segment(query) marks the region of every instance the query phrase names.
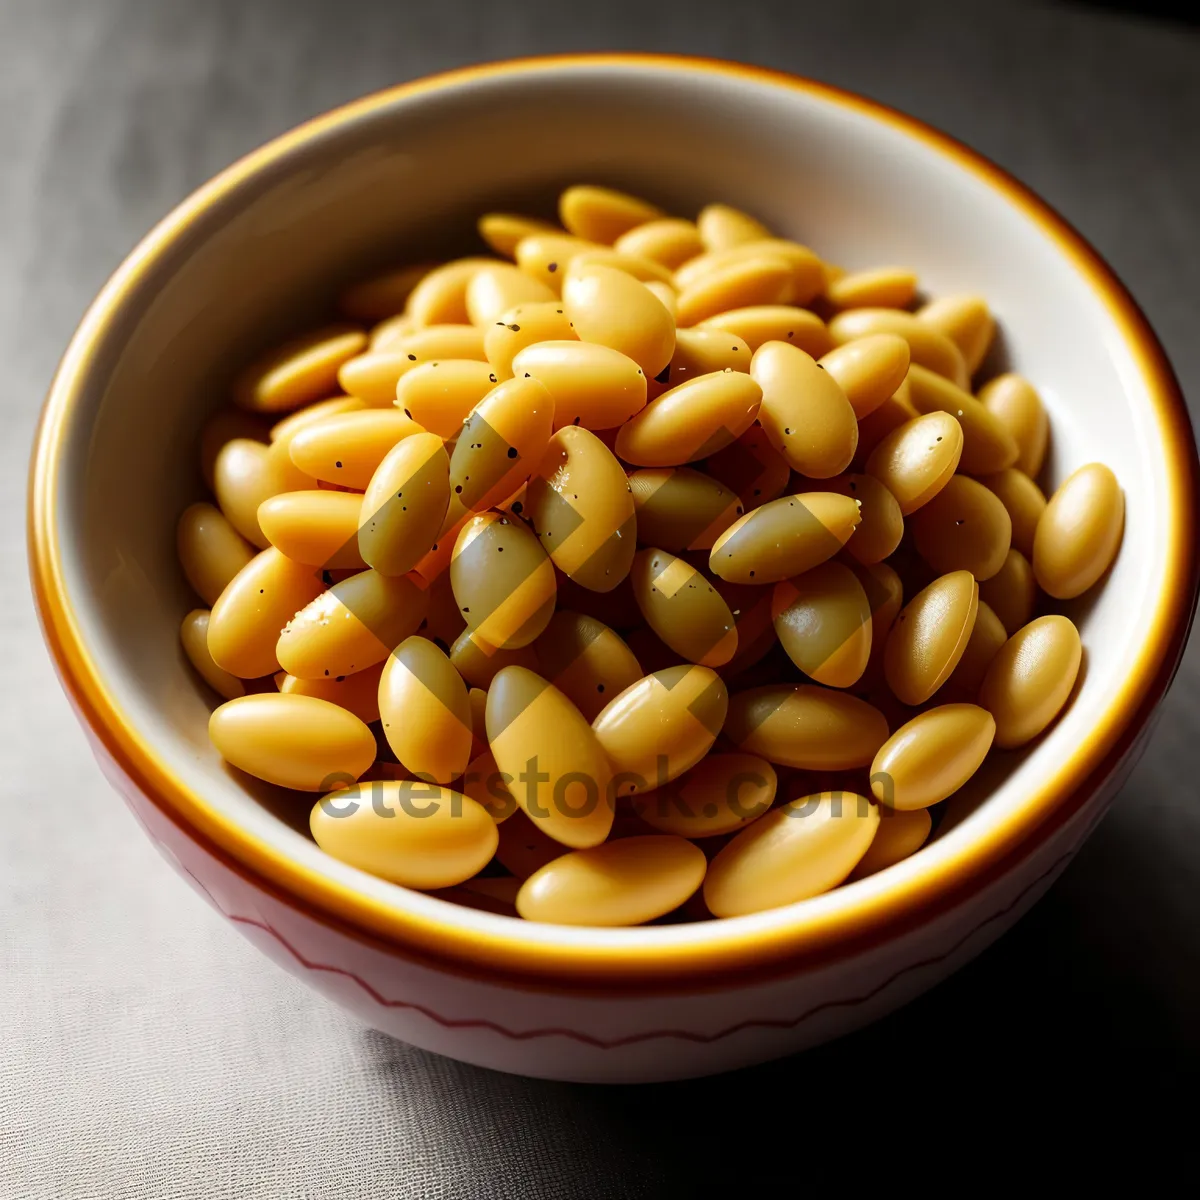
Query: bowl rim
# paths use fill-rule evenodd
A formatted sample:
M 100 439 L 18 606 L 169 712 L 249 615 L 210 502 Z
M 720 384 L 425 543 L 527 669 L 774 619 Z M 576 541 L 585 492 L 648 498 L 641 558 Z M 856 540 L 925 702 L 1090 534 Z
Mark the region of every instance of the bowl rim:
M 698 57 L 655 54 L 602 53 L 537 56 L 459 68 L 379 91 L 311 119 L 251 152 L 201 186 L 155 226 L 116 270 L 81 320 L 51 383 L 34 442 L 28 493 L 28 552 L 35 602 L 53 662 L 82 722 L 143 794 L 187 835 L 255 886 L 333 927 L 441 968 L 512 981 L 643 989 L 724 979 L 730 971 L 758 978 L 811 969 L 918 927 L 1000 878 L 1081 811 L 1133 746 L 1174 677 L 1195 611 L 1200 569 L 1196 538 L 1200 468 L 1186 404 L 1166 356 L 1144 315 L 1107 263 L 1067 221 L 1023 184 L 979 153 L 916 118 L 836 86 L 769 69 Z M 84 640 L 66 590 L 57 525 L 58 468 L 69 420 L 88 383 L 99 346 L 141 281 L 213 203 L 311 141 L 396 103 L 484 80 L 599 67 L 708 75 L 804 94 L 888 126 L 951 159 L 1032 219 L 1048 235 L 1104 306 L 1126 341 L 1160 423 L 1166 449 L 1171 522 L 1166 580 L 1130 673 L 1086 738 L 1026 802 L 989 832 L 961 847 L 954 860 L 899 884 L 858 896 L 815 917 L 803 902 L 791 907 L 792 919 L 770 929 L 744 930 L 738 922 L 714 922 L 710 937 L 672 943 L 668 930 L 648 944 L 556 943 L 524 938 L 517 919 L 509 932 L 483 934 L 456 921 L 450 904 L 445 920 L 375 901 L 287 857 L 286 853 L 254 838 L 174 777 L 115 702 Z

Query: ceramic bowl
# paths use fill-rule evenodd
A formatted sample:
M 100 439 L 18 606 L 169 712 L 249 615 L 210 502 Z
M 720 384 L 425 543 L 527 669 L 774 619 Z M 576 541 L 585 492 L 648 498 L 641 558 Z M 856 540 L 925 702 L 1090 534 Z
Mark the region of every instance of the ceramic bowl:
M 654 1080 L 708 1074 L 795 1051 L 857 1027 L 906 1002 L 979 952 L 1037 901 L 1097 823 L 1141 749 L 1181 653 L 1196 598 L 1196 452 L 1185 408 L 1158 343 L 1119 282 L 1080 237 L 1023 186 L 952 139 L 876 103 L 808 81 L 719 62 L 613 56 L 533 60 L 466 69 L 378 94 L 308 123 L 233 165 L 172 212 L 125 261 L 90 309 L 66 353 L 48 398 L 31 469 L 31 570 L 47 642 L 102 768 L 165 856 L 204 898 L 276 962 L 377 1029 L 441 1054 L 507 1071 L 571 1080 Z M 999 756 L 986 777 L 956 797 L 934 840 L 916 856 L 875 876 L 788 908 L 720 922 L 614 930 L 543 926 L 460 907 L 368 877 L 323 855 L 306 833 L 307 803 L 245 783 L 210 748 L 205 727 L 213 701 L 179 651 L 178 622 L 194 603 L 174 558 L 176 516 L 203 492 L 196 465 L 199 426 L 226 398 L 231 374 L 251 353 L 326 315 L 338 286 L 382 266 L 471 247 L 475 214 L 496 208 L 551 212 L 557 189 L 576 180 L 623 186 L 683 215 L 714 199 L 739 206 L 847 268 L 899 262 L 915 267 L 927 292 L 981 291 L 992 304 L 1002 330 L 992 367 L 1011 366 L 1037 383 L 1053 421 L 1047 488 L 1087 460 L 1108 462 L 1126 489 L 1127 527 L 1118 560 L 1101 588 L 1066 609 L 1079 621 L 1087 654 L 1083 678 L 1062 720 L 1023 754 Z

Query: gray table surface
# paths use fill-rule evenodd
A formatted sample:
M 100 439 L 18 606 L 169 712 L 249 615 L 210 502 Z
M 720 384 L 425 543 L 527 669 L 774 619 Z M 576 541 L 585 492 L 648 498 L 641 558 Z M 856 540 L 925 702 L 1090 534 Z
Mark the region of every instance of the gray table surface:
M 1157 328 L 1194 403 L 1200 402 L 1200 33 L 1190 27 L 1068 6 L 763 2 L 469 3 L 145 0 L 0 0 L 0 562 L 0 782 L 0 1196 L 608 1197 L 686 1195 L 748 1174 L 744 1139 L 713 1135 L 713 1106 L 753 1131 L 780 1127 L 761 1099 L 769 1093 L 886 1116 L 897 1080 L 937 1078 L 956 1108 L 973 1107 L 983 1091 L 1022 1080 L 1060 1089 L 1101 1063 L 1100 1097 L 1121 1073 L 1194 1067 L 1200 1056 L 1200 719 L 1200 657 L 1194 641 L 1150 748 L 1107 820 L 1047 898 L 1002 942 L 938 991 L 870 1030 L 804 1057 L 717 1080 L 636 1090 L 534 1083 L 454 1064 L 368 1033 L 265 961 L 172 875 L 98 774 L 45 657 L 28 596 L 22 522 L 27 451 L 40 401 L 58 356 L 87 302 L 135 241 L 164 212 L 231 159 L 313 113 L 392 82 L 467 62 L 562 49 L 660 49 L 729 57 L 809 74 L 883 99 L 947 129 L 1014 171 L 1067 215 L 1114 264 Z M 792 1136 L 755 1138 L 757 1166 L 793 1171 L 798 1150 Z M 806 1173 L 823 1166 L 821 1141 L 804 1151 Z

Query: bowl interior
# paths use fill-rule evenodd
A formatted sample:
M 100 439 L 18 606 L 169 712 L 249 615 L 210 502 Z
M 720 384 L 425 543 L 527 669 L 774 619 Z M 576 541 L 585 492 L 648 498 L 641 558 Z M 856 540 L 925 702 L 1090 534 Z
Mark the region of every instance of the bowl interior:
M 213 698 L 197 681 L 178 648 L 178 621 L 194 603 L 174 558 L 174 527 L 181 508 L 204 493 L 196 465 L 196 433 L 207 414 L 226 402 L 228 379 L 248 354 L 326 315 L 337 285 L 389 264 L 473 248 L 473 217 L 491 207 L 551 213 L 558 188 L 581 179 L 626 187 L 686 216 L 711 199 L 732 202 L 847 268 L 898 262 L 914 266 L 929 294 L 978 290 L 993 306 L 1002 333 L 996 359 L 1033 379 L 1052 415 L 1052 450 L 1043 483 L 1050 488 L 1078 465 L 1098 458 L 1113 467 L 1127 492 L 1127 532 L 1112 575 L 1091 601 L 1067 609 L 1080 620 L 1086 648 L 1086 675 L 1063 721 L 1027 754 L 1011 756 L 956 802 L 935 843 L 904 865 L 805 905 L 814 914 L 942 868 L 956 853 L 1014 821 L 1092 730 L 1134 670 L 1167 571 L 1170 498 L 1163 468 L 1168 453 L 1140 363 L 1113 313 L 1050 233 L 965 164 L 887 120 L 822 94 L 717 72 L 647 64 L 595 63 L 486 74 L 368 104 L 286 139 L 249 170 L 235 169 L 175 235 L 139 257 L 121 304 L 110 308 L 61 450 L 56 507 L 65 587 L 85 642 L 112 696 L 138 734 L 182 786 L 277 853 L 382 904 L 494 929 L 506 919 L 458 909 L 369 878 L 324 857 L 306 835 L 307 803 L 246 783 L 223 766 L 205 735 Z M 616 931 L 524 927 L 521 937 L 564 942 L 706 938 L 709 925 Z M 738 921 L 763 926 L 796 917 L 783 910 Z

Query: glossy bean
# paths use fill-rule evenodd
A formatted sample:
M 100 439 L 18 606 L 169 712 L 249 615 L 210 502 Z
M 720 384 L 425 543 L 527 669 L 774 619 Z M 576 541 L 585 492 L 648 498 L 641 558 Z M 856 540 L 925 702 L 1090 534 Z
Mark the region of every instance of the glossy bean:
M 986 302 L 980 295 L 958 294 L 940 298 L 924 305 L 917 312 L 916 316 L 947 336 L 957 345 L 963 355 L 968 375 L 974 375 L 986 356 L 994 335 L 995 321 Z
M 214 662 L 223 669 L 243 679 L 265 677 L 277 670 L 276 644 L 280 631 L 291 618 L 321 594 L 324 587 L 320 571 L 291 561 L 273 547 L 259 553 L 231 580 L 214 605 L 208 624 L 208 647 Z
M 771 237 L 770 231 L 760 222 L 742 211 L 724 204 L 709 204 L 702 209 L 697 218 L 697 228 L 704 247 L 709 251 L 723 250 L 744 243 L 762 240 Z
M 866 854 L 880 823 L 879 808 L 864 797 L 848 792 L 828 792 L 795 800 L 750 825 L 721 850 L 710 865 L 704 884 L 704 899 L 710 911 L 717 917 L 732 917 L 778 908 L 823 893 L 842 882 Z
M 559 215 L 565 228 L 572 234 L 609 246 L 622 235 L 647 222 L 661 219 L 665 214 L 655 206 L 641 199 L 613 189 L 591 185 L 577 185 L 564 190 L 559 199 Z
M 418 780 L 364 783 L 328 794 L 312 808 L 309 827 L 317 844 L 332 857 L 368 873 L 406 887 L 422 890 L 450 887 L 472 878 L 490 861 L 498 845 L 498 831 L 495 822 L 479 804 L 459 792 Z
M 867 459 L 866 472 L 880 481 L 895 497 L 904 516 L 908 516 L 932 500 L 953 477 L 960 461 L 963 444 L 962 428 L 954 417 L 941 412 L 933 412 L 905 422 L 881 440 Z
M 625 354 L 606 346 L 572 340 L 542 341 L 521 351 L 512 361 L 512 370 L 517 377 L 531 376 L 543 384 L 554 401 L 554 429 L 575 425 L 591 430 L 614 428 L 621 425 L 646 405 L 647 380 L 642 368 Z
M 733 523 L 714 543 L 709 560 L 712 572 L 728 582 L 766 584 L 797 576 L 834 556 L 850 538 L 861 518 L 858 504 L 851 498 L 828 492 L 813 492 L 800 495 L 782 497 L 749 512 Z
M 745 511 L 742 502 L 733 491 L 704 473 L 684 467 L 639 469 L 628 477 L 636 514 L 637 537 L 642 544 L 677 553 L 687 550 L 709 550 L 716 539 Z
M 649 379 L 658 374 L 670 363 L 675 343 L 675 322 L 663 304 L 639 281 L 611 267 L 598 265 L 568 271 L 563 288 L 563 307 L 579 338 L 617 350 L 635 361 Z
M 1124 495 L 1112 471 L 1101 463 L 1091 463 L 1075 471 L 1055 491 L 1037 524 L 1033 552 L 1033 570 L 1041 588 L 1056 599 L 1070 599 L 1088 590 L 1112 564 L 1120 546 L 1124 528 Z
M 466 303 L 467 286 L 479 270 L 494 265 L 497 260 L 484 257 L 467 257 L 447 263 L 428 272 L 414 287 L 407 301 L 407 310 L 419 326 L 458 325 L 470 324 Z
M 1012 528 L 1012 545 L 1028 558 L 1032 557 L 1034 541 L 1037 525 L 1046 508 L 1047 500 L 1037 484 L 1018 468 L 1012 467 L 998 473 L 984 476 L 980 480 L 1003 504 L 1010 517 Z
M 729 696 L 722 680 L 708 667 L 686 664 L 667 668 L 639 680 L 610 701 L 592 723 L 596 736 L 614 771 L 613 787 L 617 795 L 632 795 L 664 785 L 693 767 L 709 751 L 726 717 Z
M 687 661 L 715 668 L 728 663 L 736 652 L 738 639 L 733 616 L 724 600 L 708 580 L 686 561 L 659 549 L 644 549 L 635 556 L 630 572 L 635 597 L 646 623 L 664 643 Z
M 1008 634 L 1000 619 L 986 602 L 981 599 L 978 604 L 975 622 L 967 645 L 959 662 L 947 680 L 946 689 L 955 696 L 974 701 L 987 670 L 998 652 L 1007 640 Z
M 219 452 L 214 467 L 214 492 L 221 511 L 237 532 L 251 544 L 261 549 L 270 544 L 258 521 L 258 509 L 265 500 L 280 493 L 311 488 L 315 480 L 294 465 L 280 444 L 269 445 L 248 439 L 239 438 L 226 443 Z
M 295 467 L 312 478 L 358 490 L 367 488 L 378 467 L 394 446 L 411 435 L 422 432 L 422 428 L 405 413 L 395 409 L 380 410 L 370 409 L 331 416 L 317 424 L 301 430 L 289 441 L 288 452 Z
M 263 501 L 258 510 L 259 524 L 269 542 L 289 558 L 297 562 L 324 569 L 361 568 L 366 565 L 359 551 L 359 519 L 363 509 L 362 498 L 358 493 L 321 490 L 306 490 L 283 493 Z
M 397 644 L 416 631 L 428 609 L 428 594 L 408 576 L 390 577 L 368 569 L 335 584 L 297 612 L 279 632 L 275 652 L 279 665 L 290 674 L 309 680 L 349 675 L 383 661 Z
M 350 712 L 367 724 L 379 720 L 379 682 L 385 664 L 381 662 L 364 670 L 345 676 L 316 679 L 302 679 L 285 673 L 279 685 L 279 693 L 287 695 L 292 694 L 315 697 L 333 703 Z
M 883 659 L 884 672 L 889 687 L 902 703 L 912 706 L 923 704 L 946 682 L 964 654 L 975 623 L 979 599 L 979 585 L 969 571 L 959 570 L 941 577 L 920 591 L 899 613 L 888 636 Z
M 998 417 L 966 391 L 935 372 L 914 363 L 910 367 L 907 377 L 911 402 L 919 413 L 943 412 L 950 414 L 960 423 L 963 435 L 961 467 L 964 472 L 977 475 L 990 474 L 1011 467 L 1018 458 L 1017 442 L 1006 426 Z
M 181 624 L 180 639 L 185 655 L 196 671 L 215 692 L 227 700 L 245 695 L 245 687 L 242 680 L 217 665 L 213 659 L 208 647 L 208 629 L 210 614 L 209 610 L 197 609 L 188 613 Z
M 778 765 L 809 770 L 848 770 L 867 766 L 889 735 L 887 721 L 878 709 L 850 693 L 803 684 L 772 684 L 737 692 L 731 697 L 723 732 L 740 750 L 760 756 Z
M 978 399 L 1011 433 L 1018 447 L 1018 455 L 1013 465 L 1035 480 L 1041 471 L 1048 445 L 1049 435 L 1049 419 L 1039 395 L 1031 383 L 1016 373 L 1007 373 L 990 381 L 980 389 Z
M 448 359 L 419 364 L 400 377 L 395 389 L 395 406 L 406 416 L 426 430 L 444 439 L 457 438 L 470 413 L 497 383 L 499 378 L 490 363 L 464 359 Z
M 522 215 L 498 212 L 484 214 L 477 222 L 477 229 L 482 239 L 496 253 L 507 258 L 514 258 L 517 244 L 526 237 L 549 233 L 562 233 L 560 229 L 551 222 Z
M 959 570 L 968 570 L 981 582 L 991 578 L 1000 571 L 1010 550 L 1012 525 L 1008 512 L 997 496 L 982 484 L 966 476 L 955 474 L 935 497 L 917 511 L 910 520 L 915 547 L 927 564 L 941 576 Z
M 999 570 L 985 581 L 981 581 L 980 596 L 994 611 L 1006 628 L 1016 630 L 1026 624 L 1032 618 L 1037 602 L 1037 583 L 1031 563 L 1017 550 L 1013 547 L 1007 554 Z
M 472 275 L 465 292 L 465 304 L 470 322 L 477 327 L 485 327 L 499 320 L 503 314 L 519 304 L 551 302 L 556 298 L 556 293 L 512 264 L 498 263 L 480 269 Z
M 910 365 L 910 353 L 908 343 L 896 334 L 880 333 L 850 340 L 822 355 L 818 361 L 820 366 L 829 373 L 845 394 L 859 420 L 873 413 L 893 395 L 905 379 Z
M 708 755 L 689 771 L 665 787 L 634 797 L 631 808 L 643 822 L 658 831 L 692 839 L 699 839 L 724 835 L 739 829 L 768 812 L 776 792 L 778 776 L 770 763 L 759 756 L 737 752 Z
M 704 853 L 683 838 L 662 834 L 625 838 L 589 849 L 576 850 L 552 860 L 524 882 L 517 896 L 516 907 L 522 918 L 555 924 L 615 927 L 639 925 L 679 908 L 701 885 L 708 865 Z
M 644 673 L 637 659 L 626 643 L 609 627 L 594 617 L 559 608 L 534 644 L 539 673 L 563 693 L 589 722 L 593 721 L 610 699 L 641 679 Z
M 968 386 L 969 378 L 963 354 L 956 344 L 932 325 L 907 312 L 896 309 L 873 307 L 850 309 L 836 315 L 830 322 L 828 328 L 834 344 L 839 346 L 857 338 L 879 333 L 892 333 L 903 337 L 909 345 L 912 362 L 925 366 L 964 388 Z
M 233 397 L 239 406 L 250 411 L 272 413 L 287 412 L 335 392 L 340 366 L 365 348 L 368 339 L 361 329 L 350 325 L 333 325 L 292 340 L 251 362 L 234 380 Z
M 208 605 L 213 604 L 230 581 L 254 556 L 255 550 L 218 509 L 210 504 L 201 502 L 189 506 L 181 515 L 177 526 L 176 541 L 177 553 L 186 578 L 193 589 Z
M 416 433 L 403 439 L 389 451 L 374 473 L 360 504 L 361 516 L 356 532 L 358 550 L 363 561 L 385 575 L 404 576 L 429 551 L 441 528 L 450 500 L 449 460 L 441 439 L 431 433 Z
M 1078 630 L 1067 617 L 1049 614 L 1030 622 L 1011 636 L 992 662 L 981 686 L 978 703 L 992 714 L 996 723 L 995 744 L 1003 750 L 1024 745 L 1046 729 L 1059 714 L 1071 695 L 1082 659 L 1082 649 Z
M 355 781 L 373 763 L 376 753 L 375 738 L 365 723 L 339 706 L 308 696 L 264 693 L 244 696 L 226 702 L 211 713 L 208 734 L 219 753 L 234 766 L 266 782 L 301 791 L 323 791 Z
M 825 290 L 825 298 L 835 309 L 868 308 L 887 308 L 904 309 L 910 304 L 916 292 L 917 275 L 909 269 L 894 266 L 877 268 L 844 274 L 828 283 Z
M 851 882 L 873 875 L 910 857 L 926 843 L 932 827 L 932 820 L 928 811 L 923 809 L 901 812 L 881 808 L 879 826 L 869 848 L 847 879 Z
M 876 800 L 892 809 L 903 811 L 928 808 L 956 792 L 981 766 L 991 747 L 996 730 L 996 724 L 990 713 L 977 705 L 950 703 L 927 710 L 900 727 L 879 750 L 871 766 L 871 789 Z
M 817 682 L 836 688 L 849 688 L 861 677 L 867 666 L 872 644 L 871 604 L 851 568 L 837 562 L 826 562 L 793 579 L 781 581 L 774 586 L 772 602 L 772 620 L 780 643 L 790 659 L 802 672 Z
M 658 263 L 672 271 L 689 259 L 704 252 L 705 246 L 697 226 L 693 222 L 675 218 L 661 218 L 641 223 L 618 237 L 614 243 L 614 248 L 621 253 L 634 255 Z
M 519 305 L 502 315 L 498 321 L 489 327 L 485 335 L 485 350 L 487 361 L 500 382 L 513 376 L 513 358 L 527 347 L 546 341 L 574 340 L 576 336 L 560 300 L 550 302 Z
M 858 428 L 854 411 L 840 386 L 808 353 L 788 343 L 772 340 L 755 351 L 749 373 L 763 391 L 758 420 L 773 445 L 793 469 L 813 479 L 831 478 L 848 468 L 857 446 Z

